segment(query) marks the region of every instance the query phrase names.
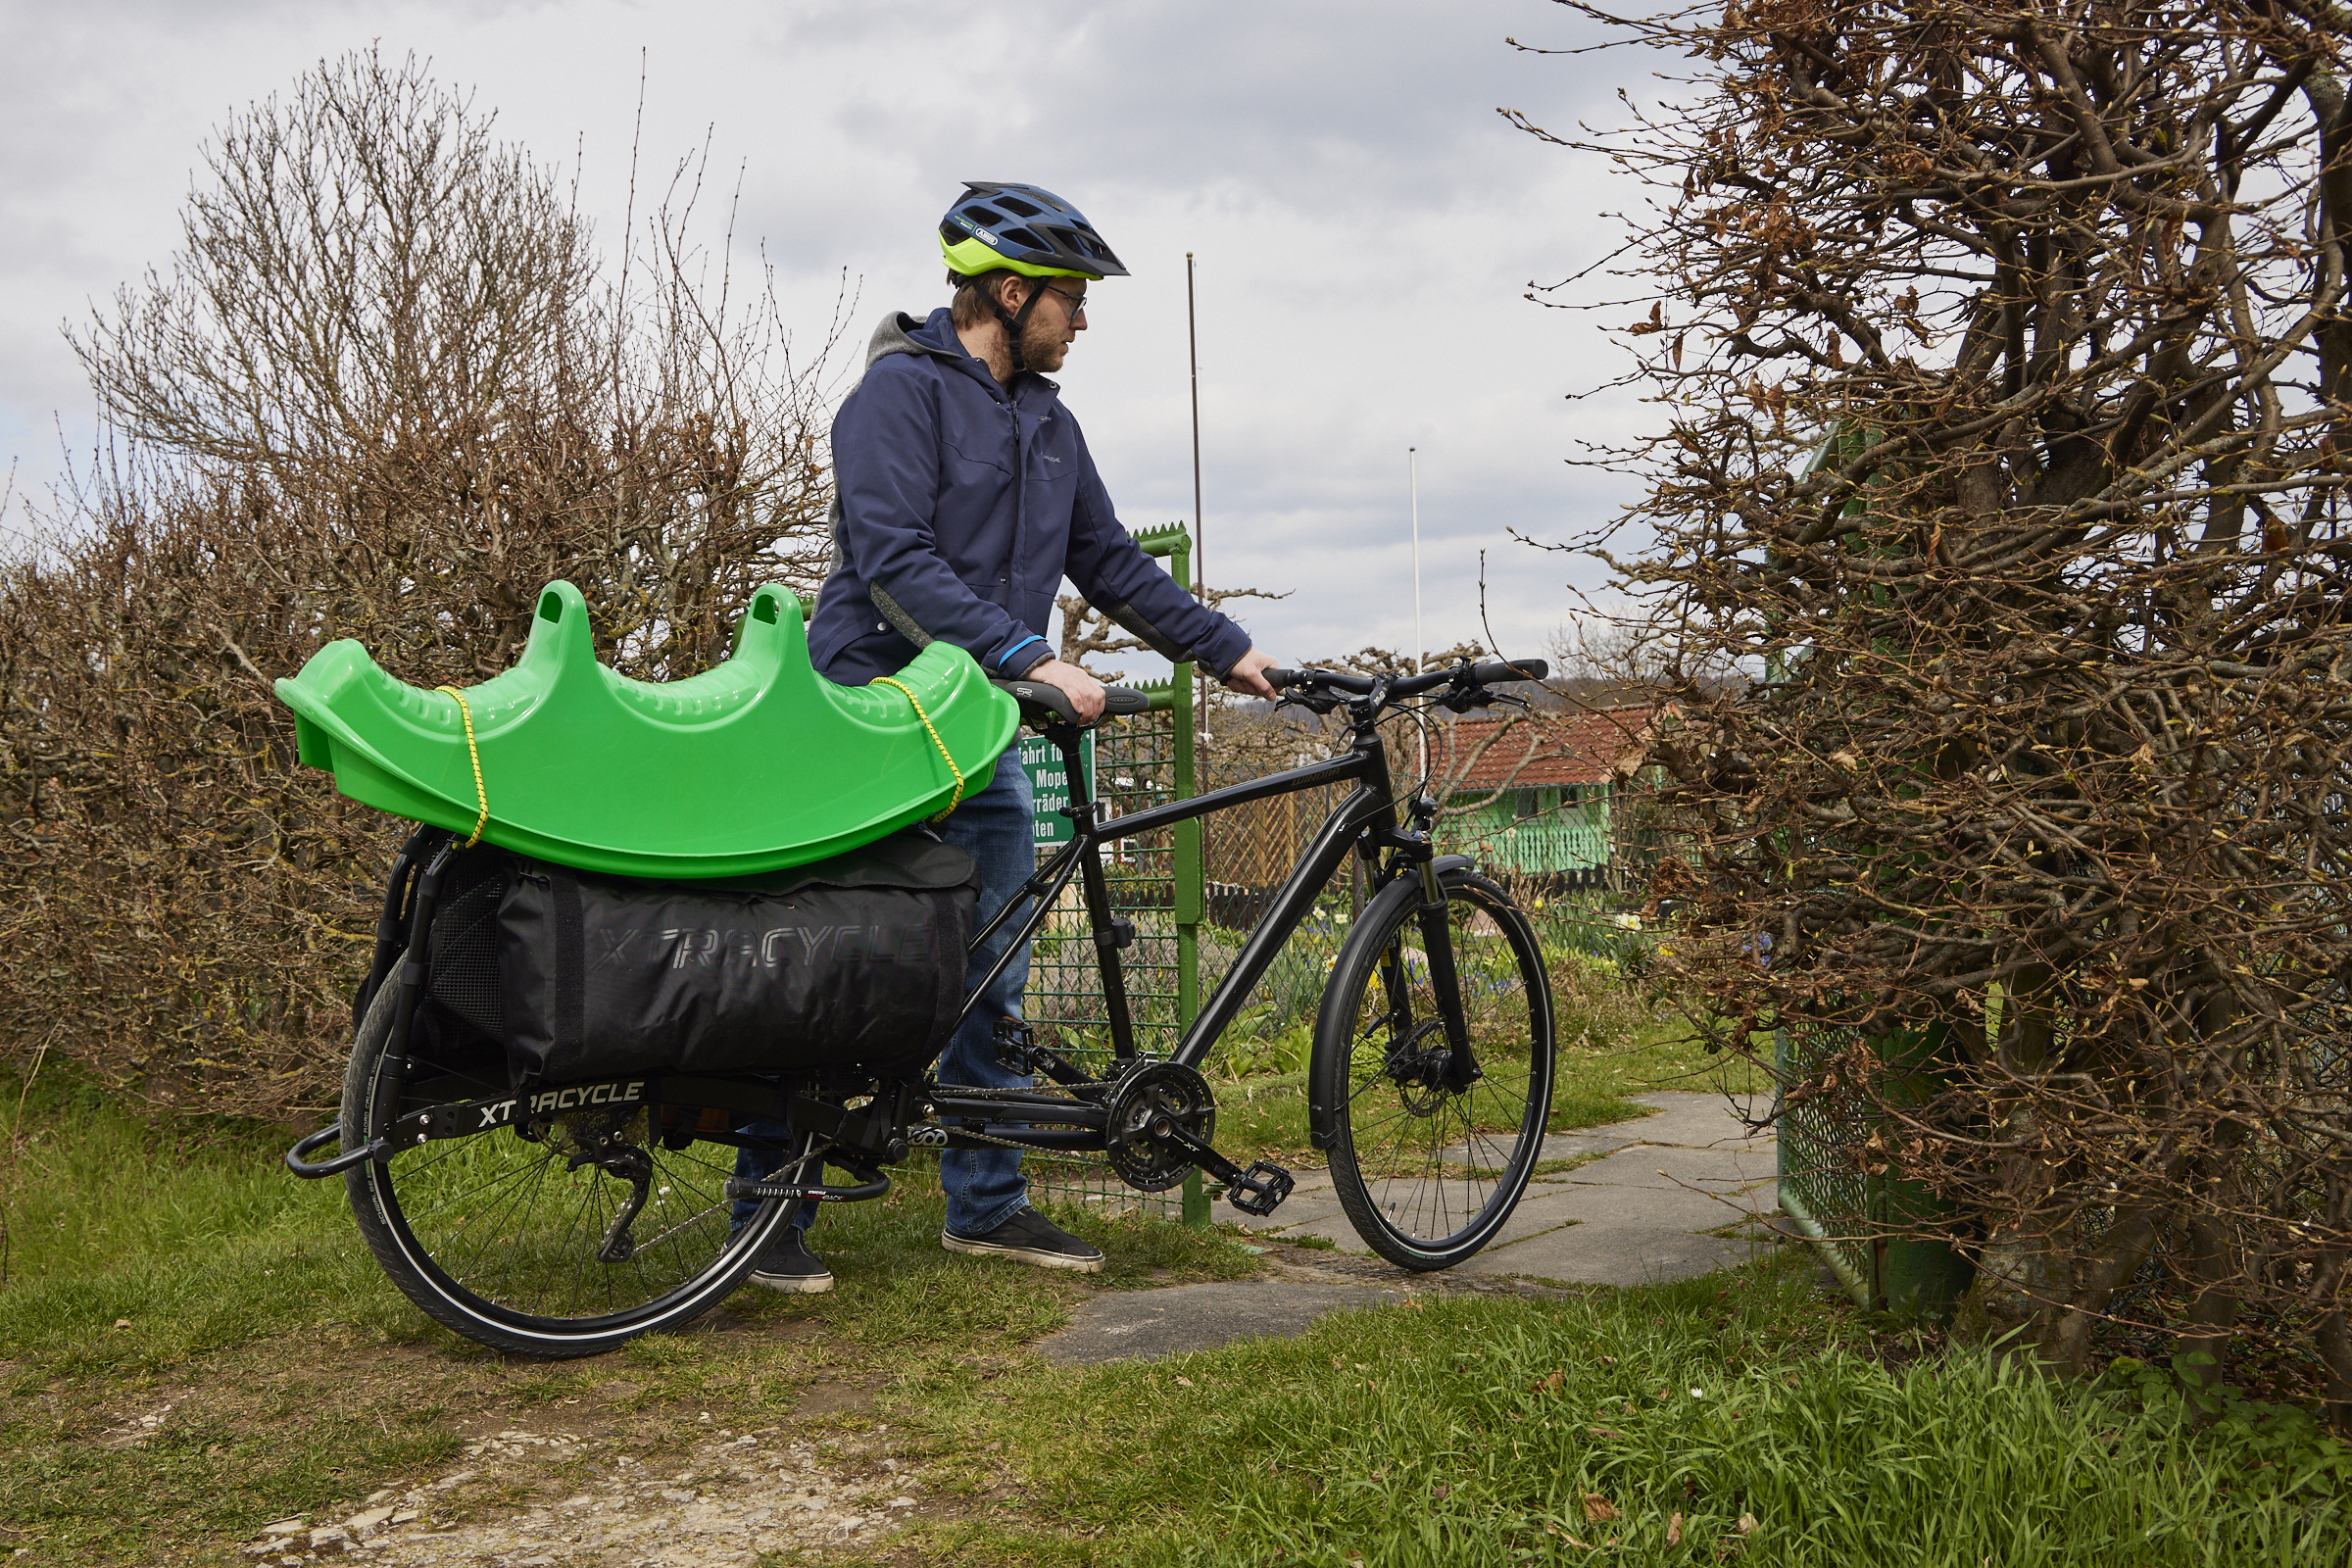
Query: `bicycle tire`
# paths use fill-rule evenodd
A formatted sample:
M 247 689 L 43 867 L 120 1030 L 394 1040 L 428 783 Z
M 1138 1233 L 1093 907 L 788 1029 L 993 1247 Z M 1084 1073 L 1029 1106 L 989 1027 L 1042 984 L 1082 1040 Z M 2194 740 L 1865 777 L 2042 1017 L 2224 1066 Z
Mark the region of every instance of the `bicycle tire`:
M 346 1189 L 359 1230 L 391 1282 L 433 1321 L 491 1348 L 550 1359 L 601 1354 L 644 1334 L 680 1329 L 710 1310 L 740 1285 L 790 1206 L 780 1200 L 765 1200 L 739 1235 L 731 1237 L 723 1181 L 733 1172 L 733 1149 L 695 1142 L 676 1152 L 646 1134 L 650 1112 L 637 1107 L 633 1126 L 613 1127 L 608 1111 L 593 1131 L 625 1139 L 652 1162 L 647 1200 L 630 1232 L 643 1240 L 625 1260 L 604 1262 L 597 1253 L 629 1184 L 591 1164 L 565 1168 L 589 1128 L 560 1112 L 536 1144 L 506 1126 L 400 1150 L 345 1172 Z M 380 987 L 361 1024 L 347 1070 L 341 1108 L 344 1146 L 380 1134 L 399 1113 L 387 1052 L 399 987 Z
M 1548 982 L 1534 928 L 1501 888 L 1469 870 L 1442 872 L 1448 925 L 1480 1080 L 1457 1091 L 1437 1080 L 1446 1040 L 1420 941 L 1422 890 L 1417 876 L 1399 880 L 1373 900 L 1339 955 L 1319 1011 L 1310 1069 L 1310 1114 L 1345 1212 L 1362 1240 L 1385 1259 L 1413 1271 L 1454 1267 L 1489 1244 L 1506 1223 L 1525 1190 L 1542 1148 L 1553 1088 L 1554 1033 Z

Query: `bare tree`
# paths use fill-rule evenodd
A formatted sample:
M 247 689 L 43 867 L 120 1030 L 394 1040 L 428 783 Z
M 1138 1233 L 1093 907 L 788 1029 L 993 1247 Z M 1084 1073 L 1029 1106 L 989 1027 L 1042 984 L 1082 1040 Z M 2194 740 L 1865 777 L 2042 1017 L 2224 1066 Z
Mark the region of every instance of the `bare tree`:
M 1646 284 L 1625 326 L 1669 416 L 1644 446 L 1593 455 L 1652 479 L 1637 517 L 1656 541 L 1612 557 L 1630 588 L 1662 606 L 1683 670 L 1731 660 L 1763 677 L 1730 691 L 1681 681 L 1687 723 L 1658 748 L 1698 840 L 1695 867 L 1663 864 L 1695 912 L 1678 952 L 1699 1028 L 1743 1050 L 1779 1031 L 1797 1051 L 1788 1099 L 1860 1107 L 1844 1157 L 1913 1193 L 1907 1229 L 1953 1241 L 1977 1266 L 1968 1318 L 2070 1368 L 2123 1287 L 2152 1268 L 2177 1280 L 2172 1318 L 2188 1348 L 2219 1348 L 2245 1302 L 2310 1314 L 2341 1414 L 2352 1407 L 2352 1083 L 2347 1076 L 2352 669 L 2345 661 L 2346 244 L 2352 233 L 2342 12 L 2304 0 L 2004 6 L 1768 0 L 1639 22 L 1573 5 L 1689 69 L 1622 131 L 1551 138 L 1607 158 L 1652 192 L 1624 270 Z
M 50 1046 L 104 1080 L 202 1108 L 276 1113 L 330 1104 L 372 899 L 394 824 L 336 799 L 323 775 L 295 767 L 292 724 L 270 691 L 330 637 L 355 636 L 410 682 L 471 684 L 513 662 L 544 581 L 568 576 L 594 607 L 603 657 L 631 674 L 667 679 L 723 659 L 734 613 L 760 581 L 816 586 L 830 482 L 821 439 L 826 351 L 795 361 L 769 288 L 744 285 L 689 240 L 702 162 L 682 161 L 646 226 L 627 288 L 602 271 L 564 190 L 413 60 L 396 67 L 366 52 L 318 68 L 287 95 L 232 118 L 208 150 L 177 256 L 74 336 L 119 442 L 0 566 L 0 833 L 20 894 L 0 915 L 0 1053 L 22 1060 Z

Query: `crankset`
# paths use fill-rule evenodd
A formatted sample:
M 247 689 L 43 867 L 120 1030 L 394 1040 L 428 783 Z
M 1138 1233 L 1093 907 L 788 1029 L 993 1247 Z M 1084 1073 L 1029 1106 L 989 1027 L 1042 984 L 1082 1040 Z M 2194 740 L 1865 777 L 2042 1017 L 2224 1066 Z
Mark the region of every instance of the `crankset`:
M 1125 1184 L 1143 1192 L 1160 1192 L 1178 1185 L 1195 1164 L 1190 1149 L 1214 1137 L 1215 1104 L 1206 1081 L 1193 1068 L 1166 1061 L 1140 1061 L 1129 1067 L 1113 1084 L 1107 1109 L 1105 1145 L 1109 1165 Z M 1179 1128 L 1190 1138 L 1178 1139 Z
M 1254 1217 L 1269 1214 L 1290 1195 L 1296 1182 L 1289 1172 L 1266 1162 L 1255 1162 L 1246 1171 L 1219 1153 L 1211 1145 L 1216 1111 L 1208 1086 L 1197 1071 L 1177 1063 L 1145 1061 L 1130 1067 L 1113 1085 L 1108 1105 L 1105 1145 L 1111 1168 L 1129 1185 L 1146 1192 L 1163 1191 L 1180 1183 L 1193 1166 L 1227 1185 L 1229 1201 Z

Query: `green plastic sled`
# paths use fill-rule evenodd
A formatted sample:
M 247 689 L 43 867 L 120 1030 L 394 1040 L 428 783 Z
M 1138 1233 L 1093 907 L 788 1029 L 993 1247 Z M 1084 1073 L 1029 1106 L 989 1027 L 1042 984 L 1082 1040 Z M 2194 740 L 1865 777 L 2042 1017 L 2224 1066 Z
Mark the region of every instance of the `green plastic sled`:
M 489 812 L 484 841 L 575 868 L 647 878 L 729 877 L 797 865 L 849 851 L 949 808 L 957 786 L 941 745 L 964 774 L 966 797 L 983 789 L 1019 723 L 1015 700 L 991 685 L 968 653 L 936 641 L 896 676 L 918 698 L 938 745 L 906 694 L 887 684 L 839 687 L 813 671 L 798 598 L 776 584 L 760 587 L 738 625 L 732 657 L 714 669 L 674 683 L 638 683 L 599 664 L 583 596 L 564 580 L 544 589 L 523 656 L 512 669 L 466 692 Z M 342 795 L 401 816 L 471 835 L 480 813 L 461 705 L 445 692 L 420 690 L 387 675 L 355 640 L 326 645 L 275 692 L 296 716 L 300 761 L 331 771 Z

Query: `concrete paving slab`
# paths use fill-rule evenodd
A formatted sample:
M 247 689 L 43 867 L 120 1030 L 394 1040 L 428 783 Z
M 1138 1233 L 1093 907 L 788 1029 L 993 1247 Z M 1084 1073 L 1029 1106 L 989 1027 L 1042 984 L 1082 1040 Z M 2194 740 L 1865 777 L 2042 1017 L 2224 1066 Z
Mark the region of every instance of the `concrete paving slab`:
M 1629 1146 L 1637 1141 L 1637 1135 L 1632 1130 L 1621 1134 L 1610 1132 L 1574 1132 L 1549 1134 L 1544 1138 L 1539 1157 L 1539 1162 L 1594 1153 L 1606 1154 Z
M 1200 1284 L 1148 1291 L 1104 1293 L 1081 1304 L 1068 1327 L 1039 1342 L 1038 1348 L 1048 1359 L 1065 1365 L 1127 1359 L 1153 1360 L 1168 1355 L 1211 1348 L 1240 1340 L 1298 1334 L 1331 1311 L 1397 1303 L 1406 1298 L 1402 1291 L 1280 1279 Z
M 1580 1224 L 1532 1236 L 1514 1245 L 1488 1248 L 1454 1270 L 1480 1278 L 1512 1275 L 1558 1282 L 1635 1286 L 1695 1276 L 1745 1261 L 1754 1251 L 1750 1244 L 1643 1225 L 1614 1224 Z
M 1336 1206 L 1328 1213 L 1278 1232 L 1263 1232 L 1269 1236 L 1287 1242 L 1296 1242 L 1304 1236 L 1331 1241 L 1340 1250 L 1368 1255 L 1369 1250 L 1345 1215 Z
M 1740 1222 L 1750 1211 L 1743 1202 L 1735 1207 L 1708 1194 L 1614 1186 L 1591 1186 L 1568 1190 L 1538 1204 L 1541 1210 L 1583 1222 L 1627 1226 L 1645 1226 L 1663 1233 L 1695 1233 Z
M 1692 1148 L 1670 1146 L 1638 1145 L 1574 1168 L 1536 1180 L 1564 1185 L 1610 1185 L 1667 1190 L 1692 1186 L 1729 1191 L 1771 1180 L 1775 1173 L 1775 1156 L 1769 1144 L 1761 1149 L 1729 1147 Z
M 1305 1200 L 1295 1196 L 1287 1200 L 1269 1217 L 1256 1219 L 1236 1215 L 1240 1222 L 1259 1235 L 1280 1236 L 1292 1231 L 1315 1226 L 1343 1216 L 1342 1206 L 1336 1195 L 1327 1193 Z
M 1634 1096 L 1636 1102 L 1653 1106 L 1655 1113 L 1636 1121 L 1616 1124 L 1607 1131 L 1622 1133 L 1644 1142 L 1690 1147 L 1701 1147 L 1726 1142 L 1745 1142 L 1750 1137 L 1732 1100 L 1720 1094 L 1668 1091 Z

